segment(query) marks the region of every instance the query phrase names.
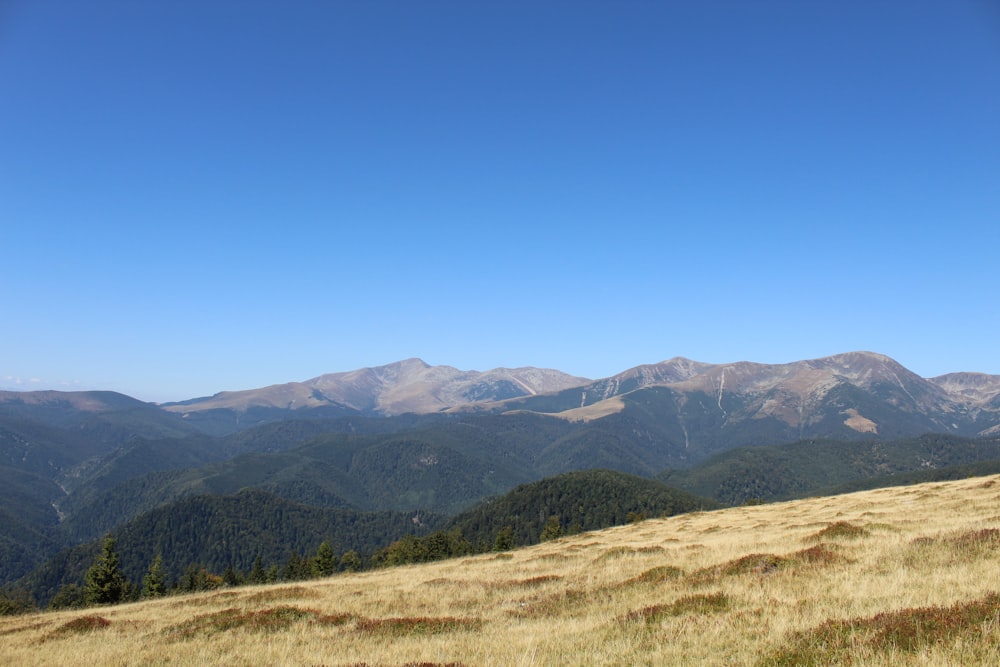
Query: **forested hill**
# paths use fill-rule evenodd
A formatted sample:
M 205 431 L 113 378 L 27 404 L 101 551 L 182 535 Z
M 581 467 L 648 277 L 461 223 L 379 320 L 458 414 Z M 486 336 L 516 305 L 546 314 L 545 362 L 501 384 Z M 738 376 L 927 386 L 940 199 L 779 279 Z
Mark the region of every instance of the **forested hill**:
M 443 525 L 445 517 L 423 512 L 366 512 L 314 507 L 290 501 L 259 490 L 248 489 L 232 495 L 203 495 L 190 497 L 143 514 L 114 531 L 123 573 L 136 586 L 155 558 L 161 555 L 164 574 L 168 581 L 175 581 L 193 564 L 219 576 L 228 568 L 247 573 L 258 560 L 267 567 L 284 567 L 290 559 L 315 553 L 320 543 L 329 542 L 338 553 L 353 551 L 368 553 L 407 534 L 422 535 Z M 41 605 L 46 604 L 63 585 L 82 584 L 84 573 L 99 548 L 99 539 L 64 551 L 21 581 Z
M 192 566 L 218 576 L 228 569 L 245 575 L 261 563 L 279 577 L 294 578 L 303 575 L 293 565 L 310 557 L 323 542 L 329 543 L 335 554 L 359 553 L 359 567 L 399 564 L 533 544 L 541 540 L 587 530 L 595 530 L 632 521 L 718 507 L 716 502 L 671 489 L 656 481 L 607 470 L 568 473 L 519 487 L 503 496 L 486 501 L 448 522 L 440 515 L 423 512 L 370 512 L 314 507 L 293 502 L 259 490 L 247 489 L 229 496 L 199 495 L 149 511 L 114 531 L 124 575 L 136 585 L 155 558 L 161 556 L 163 572 L 168 581 L 177 581 Z M 78 585 L 98 549 L 98 540 L 64 551 L 21 582 L 43 606 L 64 587 Z
M 862 441 L 810 440 L 775 446 L 747 447 L 724 452 L 691 469 L 667 470 L 657 477 L 667 485 L 717 500 L 727 505 L 783 500 L 847 489 L 874 488 L 861 482 L 872 479 L 875 485 L 891 485 L 894 476 L 912 483 L 934 471 L 1000 459 L 1000 438 L 973 439 L 937 434 L 927 434 L 922 436 L 891 441 L 872 440 Z
M 717 502 L 666 486 L 658 481 L 609 470 L 587 470 L 567 473 L 520 486 L 500 497 L 487 500 L 449 520 L 446 530 L 457 529 L 473 543 L 493 543 L 504 529 L 509 529 L 509 537 L 518 547 L 536 543 L 544 536 L 548 538 L 566 534 L 599 529 L 643 519 L 670 516 L 683 513 L 720 507 Z

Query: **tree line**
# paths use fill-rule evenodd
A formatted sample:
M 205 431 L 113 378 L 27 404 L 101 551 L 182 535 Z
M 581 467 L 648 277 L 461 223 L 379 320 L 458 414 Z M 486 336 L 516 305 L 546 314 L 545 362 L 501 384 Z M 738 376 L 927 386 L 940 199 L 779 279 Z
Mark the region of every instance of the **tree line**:
M 116 540 L 108 534 L 100 551 L 78 552 L 68 559 L 80 565 L 60 567 L 61 573 L 77 572 L 50 587 L 48 607 L 67 607 L 116 602 L 231 586 L 304 580 L 343 572 L 424 562 L 506 550 L 572 534 L 655 517 L 715 507 L 716 503 L 669 488 L 659 482 L 607 470 L 591 470 L 566 474 L 524 485 L 464 512 L 437 530 L 423 523 L 423 518 L 400 514 L 345 514 L 326 511 L 314 518 L 307 509 L 255 491 L 228 498 L 203 497 L 182 503 L 190 506 L 188 512 L 154 512 L 149 516 L 161 519 L 130 524 L 117 536 L 132 546 L 127 560 L 119 557 Z M 313 550 L 303 550 L 309 537 L 324 532 L 336 535 L 355 534 L 360 521 L 369 521 L 368 550 L 360 551 L 355 538 L 340 551 L 328 539 Z M 7 606 L 15 611 L 24 607 L 25 595 L 9 592 Z M 389 543 L 376 544 L 378 535 L 387 533 L 386 527 L 404 534 Z M 353 518 L 353 526 L 318 522 L 319 516 L 329 519 L 341 516 Z M 227 509 L 234 504 L 240 512 L 210 511 Z M 197 550 L 196 543 L 212 547 Z M 210 560 L 199 559 L 198 554 L 210 556 Z
M 83 582 L 63 585 L 47 605 L 49 609 L 75 608 L 119 603 L 161 597 L 167 595 L 213 590 L 218 588 L 303 580 L 331 576 L 339 572 L 357 571 L 365 567 L 365 559 L 353 549 L 338 555 L 329 541 L 323 541 L 313 554 L 305 555 L 293 551 L 283 565 L 273 564 L 265 566 L 259 556 L 249 571 L 242 571 L 229 565 L 221 572 L 211 572 L 204 564 L 190 563 L 183 574 L 174 580 L 169 580 L 161 554 L 154 557 L 140 583 L 130 581 L 123 572 L 115 538 L 109 534 L 104 538 L 101 551 L 85 574 Z M 0 596 L 0 613 L 18 613 L 34 609 L 33 601 L 22 591 L 8 591 Z M 5 606 L 2 601 L 6 598 L 11 601 Z

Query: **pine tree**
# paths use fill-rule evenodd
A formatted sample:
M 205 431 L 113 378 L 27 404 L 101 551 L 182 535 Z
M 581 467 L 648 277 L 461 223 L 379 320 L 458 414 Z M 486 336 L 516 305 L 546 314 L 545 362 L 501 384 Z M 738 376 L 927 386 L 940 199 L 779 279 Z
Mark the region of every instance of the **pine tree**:
M 86 602 L 83 587 L 75 583 L 72 583 L 61 586 L 49 602 L 48 609 L 53 610 L 59 609 L 80 608 L 86 606 Z
M 243 581 L 242 575 L 234 569 L 231 563 L 227 565 L 227 566 L 222 576 L 222 582 L 227 586 L 238 586 L 242 585 Z
M 263 567 L 261 558 L 259 555 L 254 562 L 251 570 L 247 577 L 248 584 L 263 584 L 267 579 L 267 575 Z
M 549 540 L 559 538 L 564 534 L 560 522 L 559 517 L 555 516 L 550 516 L 544 526 L 539 539 L 544 542 Z
M 329 541 L 324 541 L 319 546 L 315 557 L 314 557 L 312 565 L 314 576 L 319 577 L 327 577 L 332 575 L 336 571 L 337 559 L 332 546 Z
M 351 550 L 343 554 L 340 561 L 340 569 L 347 572 L 352 572 L 359 571 L 362 567 L 363 564 L 360 556 L 357 551 Z
M 114 604 L 123 600 L 128 590 L 127 583 L 120 570 L 120 560 L 115 548 L 117 543 L 109 533 L 104 540 L 101 554 L 86 573 L 84 595 L 86 603 L 91 605 L 102 604 Z
M 292 552 L 286 564 L 281 579 L 288 581 L 306 580 L 313 576 L 313 569 L 311 560 L 303 557 L 302 555 L 296 552 Z
M 493 549 L 495 551 L 507 551 L 512 549 L 515 547 L 515 543 L 513 527 L 508 525 L 498 531 L 494 540 Z
M 34 600 L 30 593 L 24 588 L 18 588 L 16 589 L 10 589 L 0 590 L 0 616 L 20 614 L 27 613 L 36 609 L 36 605 Z
M 142 593 L 143 597 L 149 598 L 162 597 L 166 592 L 166 588 L 162 568 L 162 556 L 158 554 L 151 564 L 147 573 L 143 579 L 143 589 Z

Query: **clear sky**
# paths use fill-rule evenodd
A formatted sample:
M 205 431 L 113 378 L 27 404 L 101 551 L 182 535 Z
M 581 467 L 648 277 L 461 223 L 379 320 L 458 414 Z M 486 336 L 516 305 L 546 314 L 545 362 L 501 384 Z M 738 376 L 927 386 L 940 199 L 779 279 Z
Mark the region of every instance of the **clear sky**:
M 375 0 L 0 0 L 0 388 L 115 389 L 146 400 L 174 400 L 307 378 L 413 357 L 468 370 L 537 365 L 595 378 L 679 355 L 716 364 L 741 360 L 782 363 L 860 349 L 885 353 L 924 377 L 962 370 L 1000 373 L 1000 4 L 994 0 L 385 1 Z

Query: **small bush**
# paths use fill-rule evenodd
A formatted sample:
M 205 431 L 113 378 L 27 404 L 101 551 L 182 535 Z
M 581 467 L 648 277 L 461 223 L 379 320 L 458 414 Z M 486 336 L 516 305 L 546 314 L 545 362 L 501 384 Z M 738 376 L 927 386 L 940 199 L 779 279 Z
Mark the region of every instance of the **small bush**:
M 280 606 L 256 611 L 248 611 L 232 608 L 208 614 L 199 615 L 167 630 L 168 635 L 181 638 L 190 638 L 200 634 L 213 634 L 235 630 L 243 630 L 249 632 L 274 632 L 288 629 L 295 623 L 305 620 L 324 625 L 342 625 L 355 618 L 352 614 L 326 615 L 314 610 L 297 608 L 292 606 Z
M 54 639 L 63 637 L 74 634 L 82 634 L 104 629 L 111 625 L 111 621 L 100 616 L 91 615 L 76 618 L 56 628 L 47 638 Z
M 250 595 L 245 598 L 247 602 L 267 602 L 277 600 L 314 599 L 322 597 L 322 594 L 314 589 L 303 586 L 291 586 L 264 590 Z
M 632 555 L 636 553 L 635 549 L 627 547 L 615 547 L 606 551 L 594 559 L 595 564 L 609 560 L 615 560 L 627 556 Z
M 533 587 L 562 580 L 564 577 L 557 575 L 542 575 L 526 579 L 509 582 L 515 586 L 524 586 Z
M 355 629 L 361 632 L 393 636 L 422 635 L 440 634 L 445 632 L 477 630 L 482 626 L 482 621 L 478 619 L 446 617 L 399 617 L 380 619 L 363 619 L 358 621 Z
M 721 576 L 736 576 L 749 575 L 764 576 L 773 574 L 793 563 L 792 559 L 771 554 L 751 554 L 722 564 L 701 569 L 692 574 L 690 578 L 691 582 L 695 584 L 707 583 Z
M 586 600 L 593 600 L 595 596 L 602 595 L 600 591 L 576 590 L 570 589 L 543 597 L 530 600 L 522 600 L 518 608 L 507 612 L 514 616 L 525 618 L 550 618 L 570 616 L 577 612 L 581 603 Z
M 790 558 L 808 564 L 821 565 L 833 564 L 847 560 L 828 546 L 821 543 L 794 553 Z
M 1000 594 L 991 593 L 983 598 L 946 607 L 913 608 L 881 613 L 871 617 L 836 621 L 828 621 L 813 629 L 793 634 L 785 646 L 758 662 L 759 667 L 819 665 L 851 662 L 851 656 L 862 650 L 887 654 L 897 651 L 916 652 L 926 647 L 962 639 L 975 639 L 982 634 L 985 625 L 1000 622 Z
M 993 528 L 965 532 L 949 540 L 955 546 L 964 549 L 992 549 L 1000 547 L 1000 530 Z
M 867 536 L 871 533 L 867 528 L 856 526 L 847 522 L 839 521 L 829 525 L 811 537 L 816 541 L 827 539 L 854 539 Z
M 60 627 L 61 630 L 65 630 L 71 632 L 86 632 L 98 629 L 102 629 L 111 625 L 111 621 L 105 618 L 94 615 L 89 616 L 83 616 L 68 622 Z
M 672 603 L 649 606 L 640 610 L 629 612 L 624 618 L 624 622 L 637 622 L 654 623 L 664 618 L 692 614 L 700 614 L 719 613 L 728 610 L 731 603 L 728 597 L 722 592 L 710 594 L 698 594 L 685 596 Z
M 668 581 L 675 580 L 683 575 L 683 570 L 674 566 L 665 565 L 652 568 L 631 579 L 627 580 L 625 584 L 650 584 L 655 585 L 664 583 Z

